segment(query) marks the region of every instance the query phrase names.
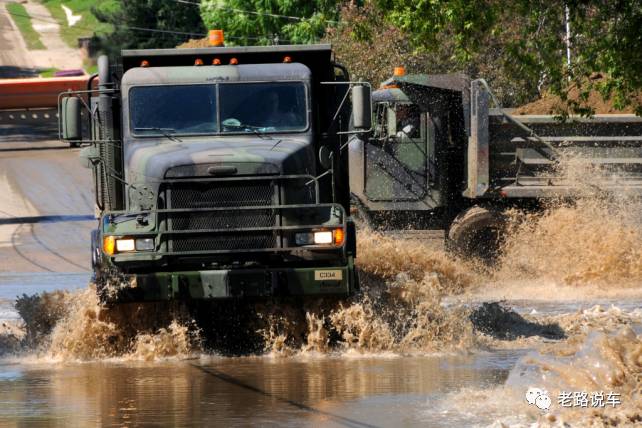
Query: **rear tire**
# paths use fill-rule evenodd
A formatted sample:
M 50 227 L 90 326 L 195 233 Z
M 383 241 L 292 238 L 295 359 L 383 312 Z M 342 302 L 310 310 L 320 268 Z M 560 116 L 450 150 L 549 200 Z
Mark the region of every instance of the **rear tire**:
M 490 208 L 478 206 L 474 206 L 459 214 L 452 222 L 448 231 L 446 239 L 446 248 L 464 257 L 477 257 L 489 263 L 494 262 L 499 255 L 501 247 L 506 218 L 500 211 Z

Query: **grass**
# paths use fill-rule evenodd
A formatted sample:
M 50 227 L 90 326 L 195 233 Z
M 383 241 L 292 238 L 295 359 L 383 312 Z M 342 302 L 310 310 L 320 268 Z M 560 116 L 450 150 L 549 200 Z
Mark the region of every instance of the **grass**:
M 59 70 L 56 68 L 47 68 L 49 69 L 42 70 L 39 74 L 40 77 L 54 77 L 55 72 Z
M 96 63 L 92 60 L 86 59 L 83 62 L 83 68 L 87 74 L 92 75 L 90 74 L 94 74 L 98 72 L 98 68 Z
M 8 11 L 16 25 L 19 29 L 26 44 L 29 50 L 34 50 L 45 49 L 44 45 L 40 39 L 39 34 L 33 27 L 31 20 L 25 8 L 22 4 L 11 2 L 6 5 Z
M 39 0 L 45 6 L 60 26 L 61 37 L 71 48 L 78 48 L 78 38 L 90 37 L 95 34 L 102 34 L 112 32 L 112 25 L 99 22 L 90 9 L 102 3 L 110 2 L 112 0 Z M 64 5 L 72 10 L 73 15 L 81 15 L 82 17 L 73 27 L 69 27 L 65 13 L 61 6 Z

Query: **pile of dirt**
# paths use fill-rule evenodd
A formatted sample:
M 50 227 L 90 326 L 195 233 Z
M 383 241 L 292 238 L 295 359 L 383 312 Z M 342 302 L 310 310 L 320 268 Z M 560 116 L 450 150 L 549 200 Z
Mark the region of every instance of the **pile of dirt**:
M 212 47 L 209 43 L 209 39 L 210 38 L 207 37 L 200 39 L 191 39 L 188 41 L 177 46 L 177 48 L 203 48 Z
M 588 107 L 594 110 L 593 114 L 635 114 L 635 104 L 642 105 L 642 94 L 638 95 L 631 105 L 623 109 L 617 109 L 614 105 L 613 99 L 605 100 L 597 90 L 591 90 L 586 101 L 580 101 L 580 90 L 574 86 L 569 92 L 568 97 L 569 101 L 578 103 L 583 107 Z M 513 111 L 513 115 L 546 115 L 550 114 L 559 115 L 573 113 L 569 109 L 569 104 L 561 100 L 559 96 L 549 93 L 545 93 L 540 99 L 519 107 Z

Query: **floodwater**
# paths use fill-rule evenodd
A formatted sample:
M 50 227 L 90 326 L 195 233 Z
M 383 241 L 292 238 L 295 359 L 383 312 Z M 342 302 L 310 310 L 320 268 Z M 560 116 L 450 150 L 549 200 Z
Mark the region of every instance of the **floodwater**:
M 347 426 L 351 427 L 390 426 L 488 426 L 499 420 L 513 426 L 524 426 L 540 420 L 543 414 L 525 404 L 522 394 L 539 379 L 519 380 L 525 362 L 542 344 L 559 342 L 551 340 L 531 342 L 516 340 L 503 346 L 425 352 L 402 352 L 358 349 L 298 352 L 291 354 L 275 352 L 239 357 L 223 356 L 212 350 L 162 355 L 160 348 L 152 351 L 156 357 L 151 359 L 137 352 L 84 360 L 54 353 L 49 348 L 30 349 L 0 358 L 0 426 L 48 425 L 179 426 L 211 425 L 222 426 L 246 426 L 252 424 L 272 426 Z M 602 308 L 592 306 L 594 302 L 570 301 L 561 302 L 519 301 L 513 307 L 524 315 L 536 313 L 554 317 L 578 313 L 587 313 L 601 324 L 628 314 L 638 334 L 642 332 L 641 300 L 627 302 L 616 309 L 610 300 L 604 300 Z M 75 273 L 31 276 L 29 292 L 66 288 L 74 289 L 84 280 Z M 0 302 L 10 302 L 15 297 L 17 276 L 0 275 Z M 4 319 L 15 320 L 17 314 L 9 307 Z
M 91 215 L 90 176 L 76 162 L 77 153 L 47 141 L 43 150 L 32 152 L 18 143 L 0 152 L 0 258 L 0 426 L 245 426 L 249 425 L 381 427 L 398 426 L 588 426 L 638 426 L 642 421 L 642 276 L 641 223 L 631 215 L 642 211 L 620 200 L 607 207 L 593 202 L 551 209 L 549 213 L 515 225 L 507 256 L 496 273 L 482 272 L 468 261 L 456 260 L 419 245 L 360 231 L 359 263 L 364 279 L 363 294 L 344 302 L 316 302 L 297 308 L 268 303 L 243 309 L 253 313 L 245 326 L 209 324 L 220 335 L 213 339 L 178 308 L 166 312 L 166 319 L 158 320 L 152 310 L 133 306 L 118 312 L 100 308 L 89 285 L 87 241 L 93 223 L 74 217 Z M 616 406 L 566 408 L 557 401 L 562 391 L 592 392 L 617 393 L 621 401 Z M 544 389 L 552 401 L 544 411 L 526 401 L 526 392 L 533 387 Z M 19 226 L 11 218 L 37 218 L 55 215 L 60 221 Z M 254 347 L 228 348 L 246 334 L 255 336 Z
M 450 425 L 452 418 L 448 412 L 433 415 L 430 404 L 463 387 L 489 387 L 502 384 L 517 361 L 527 351 L 516 349 L 471 354 L 463 353 L 405 356 L 390 352 L 368 352 L 302 353 L 287 358 L 272 354 L 242 357 L 225 357 L 210 352 L 159 359 L 151 362 L 121 356 L 93 361 L 59 360 L 36 350 L 0 357 L 0 424 L 9 426 L 35 423 L 85 425 L 133 425 L 182 426 L 212 424 L 224 426 L 255 424 L 281 426 L 305 426 L 314 425 L 343 426 Z M 0 308 L 4 308 L 3 319 L 14 320 L 19 317 L 10 304 L 19 294 L 65 289 L 74 290 L 87 279 L 80 274 L 4 275 L 0 276 Z M 25 290 L 16 286 L 21 282 L 26 284 Z
M 84 363 L 52 364 L 46 361 L 29 363 L 9 361 L 0 364 L 0 420 L 5 423 L 32 422 L 70 422 L 75 425 L 141 425 L 174 426 L 207 425 L 228 426 L 257 424 L 272 426 L 306 426 L 323 424 L 329 426 L 451 426 L 452 419 L 448 413 L 435 414 L 431 410 L 432 403 L 440 400 L 448 393 L 463 387 L 487 387 L 503 383 L 521 352 L 510 351 L 477 356 L 423 357 L 408 358 L 393 356 L 311 356 L 285 359 L 266 357 L 231 358 L 207 356 L 189 360 L 148 363 L 115 361 Z M 475 423 L 483 422 L 483 418 L 476 418 Z

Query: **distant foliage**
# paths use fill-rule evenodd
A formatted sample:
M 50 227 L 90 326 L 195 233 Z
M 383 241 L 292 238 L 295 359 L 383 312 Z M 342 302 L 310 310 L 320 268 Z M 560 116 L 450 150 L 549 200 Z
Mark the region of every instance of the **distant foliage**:
M 404 66 L 408 73 L 433 72 L 447 72 L 449 59 L 443 55 L 438 61 L 433 55 L 416 52 L 407 35 L 394 25 L 387 21 L 384 13 L 370 1 L 362 6 L 358 6 L 353 3 L 348 3 L 341 10 L 339 26 L 328 28 L 324 41 L 332 44 L 337 60 L 348 68 L 353 78 L 369 81 L 375 86 L 392 76 L 393 68 L 397 66 Z
M 635 103 L 639 114 L 642 109 L 635 97 L 642 87 L 642 3 L 638 0 L 599 0 L 579 1 L 515 0 L 510 2 L 498 0 L 443 0 L 378 0 L 381 10 L 386 10 L 388 19 L 408 34 L 417 48 L 430 52 L 440 48 L 439 43 L 446 36 L 453 44 L 454 58 L 462 63 L 477 61 L 490 46 L 495 46 L 497 53 L 492 62 L 485 62 L 486 67 L 504 69 L 511 78 L 537 83 L 539 90 L 547 88 L 565 100 L 570 89 L 582 87 L 580 99 L 570 101 L 571 111 L 586 114 L 592 111 L 583 105 L 591 90 L 599 90 L 604 97 L 613 99 L 615 107 L 620 108 Z M 572 55 L 571 67 L 567 67 L 566 54 L 565 6 L 568 7 L 571 32 L 570 40 Z
M 110 0 L 98 4 L 92 11 L 99 21 L 112 24 L 114 28 L 114 32 L 101 38 L 101 48 L 112 56 L 117 56 L 121 49 L 172 48 L 190 39 L 190 35 L 145 31 L 144 29 L 158 30 L 199 34 L 205 34 L 206 31 L 200 16 L 198 7 L 167 0 Z
M 520 73 L 509 68 L 511 62 L 501 60 L 509 53 L 501 41 L 489 35 L 484 37 L 483 43 L 475 43 L 474 47 L 464 50 L 459 46 L 452 33 L 443 29 L 430 34 L 430 41 L 423 42 L 412 34 L 402 26 L 395 22 L 395 14 L 388 9 L 380 7 L 373 1 L 368 1 L 361 6 L 348 2 L 341 10 L 340 25 L 328 28 L 325 41 L 332 43 L 338 60 L 348 67 L 354 77 L 359 77 L 376 85 L 391 77 L 394 66 L 405 66 L 407 73 L 443 73 L 462 72 L 474 77 L 484 77 L 489 81 L 503 105 L 509 106 L 522 104 L 538 97 L 537 79 L 533 82 Z
M 311 43 L 318 42 L 323 36 L 327 27 L 335 25 L 339 17 L 338 0 L 224 0 L 203 0 L 201 4 L 201 15 L 207 27 L 211 29 L 224 29 L 226 36 L 226 45 L 258 45 L 302 43 Z

